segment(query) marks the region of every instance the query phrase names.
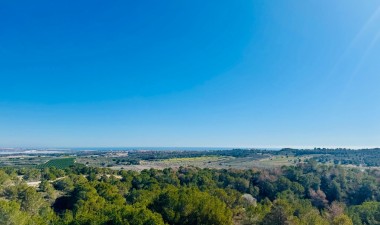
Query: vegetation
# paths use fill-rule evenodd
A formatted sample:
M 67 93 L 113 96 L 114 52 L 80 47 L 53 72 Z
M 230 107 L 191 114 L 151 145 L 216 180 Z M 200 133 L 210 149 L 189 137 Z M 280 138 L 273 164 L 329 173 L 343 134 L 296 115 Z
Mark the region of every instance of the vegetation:
M 306 150 L 284 149 L 277 151 L 254 150 L 192 151 L 159 151 L 99 152 L 95 153 L 79 152 L 75 157 L 60 154 L 37 156 L 5 156 L 1 159 L 4 167 L 0 170 L 0 224 L 64 224 L 68 225 L 89 224 L 236 224 L 242 225 L 289 224 L 304 224 L 363 225 L 380 224 L 380 170 L 375 167 L 379 165 L 380 153 L 379 149 L 350 150 L 346 149 L 318 149 Z M 162 169 L 145 169 L 139 172 L 122 168 L 127 166 L 141 164 L 141 168 L 147 168 L 148 163 Z M 202 168 L 190 166 L 196 165 Z
M 0 224 L 136 224 L 255 224 L 259 225 L 270 224 L 344 224 L 380 224 L 380 171 L 375 169 L 365 171 L 333 165 L 320 165 L 314 159 L 306 163 L 300 163 L 296 166 L 284 166 L 280 168 L 243 170 L 223 169 L 203 169 L 192 167 L 169 168 L 162 170 L 149 169 L 139 172 L 90 167 L 82 165 L 76 165 L 62 169 L 46 167 L 41 169 L 6 168 L 0 169 Z M 26 185 L 27 180 L 40 180 L 41 182 L 37 188 Z
M 329 163 L 345 165 L 350 165 L 372 167 L 380 167 L 380 149 L 361 149 L 357 150 L 347 149 L 334 149 L 316 148 L 312 150 L 296 149 L 284 149 L 278 152 L 278 154 L 285 155 L 293 155 L 297 156 L 312 155 L 315 160 L 322 163 Z
M 98 167 L 133 168 L 134 165 L 148 165 L 148 167 L 159 168 L 174 167 L 178 167 L 177 163 L 193 164 L 197 161 L 196 166 L 202 167 L 221 168 L 231 168 L 245 169 L 254 167 L 268 167 L 288 165 L 295 165 L 306 160 L 313 159 L 320 163 L 362 167 L 380 167 L 380 149 L 362 149 L 358 150 L 346 149 L 326 149 L 316 148 L 314 149 L 285 149 L 274 151 L 269 150 L 249 149 L 217 150 L 191 151 L 125 151 L 121 150 L 115 151 L 71 151 L 59 153 L 48 153 L 44 152 L 38 153 L 16 153 L 9 155 L 4 155 L 0 156 L 0 166 L 30 167 L 37 166 L 38 168 L 53 167 L 65 168 L 74 164 L 74 156 L 76 162 L 89 166 Z
M 52 159 L 45 163 L 37 166 L 37 168 L 41 168 L 39 169 L 54 167 L 60 169 L 64 169 L 74 165 L 75 161 L 75 158 L 71 158 L 65 157 L 66 158 L 62 158 Z

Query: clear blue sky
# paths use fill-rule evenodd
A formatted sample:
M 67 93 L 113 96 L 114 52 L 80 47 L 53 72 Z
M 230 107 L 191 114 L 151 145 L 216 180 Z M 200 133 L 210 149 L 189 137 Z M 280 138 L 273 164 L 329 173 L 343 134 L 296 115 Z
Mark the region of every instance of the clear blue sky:
M 379 0 L 258 1 L 203 1 L 199 0 L 185 1 L 17 1 L 0 2 L 0 146 L 42 147 L 47 146 L 202 146 L 250 147 L 380 146 L 380 4 Z

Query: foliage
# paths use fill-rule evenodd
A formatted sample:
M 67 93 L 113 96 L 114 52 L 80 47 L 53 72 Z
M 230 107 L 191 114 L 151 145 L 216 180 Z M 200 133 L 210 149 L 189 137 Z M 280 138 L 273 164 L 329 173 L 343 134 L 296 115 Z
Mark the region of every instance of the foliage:
M 347 225 L 356 224 L 361 225 L 380 224 L 380 172 L 375 169 L 364 171 L 336 166 L 318 165 L 312 160 L 308 163 L 303 163 L 296 166 L 285 166 L 281 168 L 241 170 L 225 169 L 202 169 L 191 167 L 182 167 L 175 169 L 132 171 L 115 170 L 77 165 L 60 169 L 53 167 L 37 169 L 33 168 L 0 169 L 0 224 L 64 224 L 68 225 L 91 224 L 174 224 L 228 224 L 255 225 L 274 224 L 315 225 L 334 224 Z M 40 179 L 41 182 L 37 188 L 28 186 L 25 181 Z M 23 181 L 16 175 L 23 176 Z

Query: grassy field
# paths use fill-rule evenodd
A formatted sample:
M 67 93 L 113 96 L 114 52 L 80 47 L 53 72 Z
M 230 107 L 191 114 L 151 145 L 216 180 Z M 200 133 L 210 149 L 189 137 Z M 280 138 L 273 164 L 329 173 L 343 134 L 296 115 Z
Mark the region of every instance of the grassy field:
M 234 157 L 204 157 L 182 158 L 174 158 L 162 160 L 154 161 L 141 161 L 141 165 L 119 166 L 113 166 L 110 168 L 117 169 L 135 170 L 139 171 L 145 169 L 153 168 L 158 169 L 171 168 L 175 168 L 191 166 L 202 168 L 230 169 L 250 169 L 260 167 L 278 167 L 286 165 L 294 165 L 300 161 L 304 161 L 307 157 L 299 157 L 301 158 L 280 156 L 276 157 L 270 157 L 262 159 L 247 157 L 236 158 Z
M 160 161 L 163 162 L 174 163 L 178 162 L 180 163 L 183 162 L 198 162 L 211 161 L 220 159 L 222 157 L 212 156 L 203 156 L 205 157 L 201 157 L 183 158 L 173 158 Z
M 311 156 L 294 157 L 292 156 L 286 157 L 288 156 L 273 156 L 275 157 L 271 157 L 259 160 L 259 165 L 261 165 L 261 167 L 272 167 L 288 165 L 294 165 L 300 162 L 304 162 L 305 160 L 310 158 Z

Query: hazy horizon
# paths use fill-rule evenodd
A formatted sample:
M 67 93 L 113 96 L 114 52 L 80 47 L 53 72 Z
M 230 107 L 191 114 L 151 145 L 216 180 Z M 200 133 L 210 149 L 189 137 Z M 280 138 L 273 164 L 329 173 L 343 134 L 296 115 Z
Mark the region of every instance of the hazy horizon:
M 34 149 L 39 150 L 39 149 L 46 150 L 76 150 L 81 149 L 85 150 L 92 149 L 107 149 L 134 150 L 136 149 L 139 150 L 147 149 L 145 150 L 154 149 L 165 149 L 170 150 L 174 149 L 179 150 L 181 149 L 188 150 L 196 149 L 201 150 L 210 150 L 214 149 L 217 150 L 246 149 L 256 149 L 277 150 L 289 148 L 294 149 L 313 149 L 317 148 L 334 149 L 350 149 L 354 150 L 365 149 L 380 149 L 380 146 L 281 146 L 283 147 L 277 146 L 258 146 L 213 146 L 65 146 L 5 146 L 0 146 L 0 150 L 9 149 L 26 149 L 30 150 Z

